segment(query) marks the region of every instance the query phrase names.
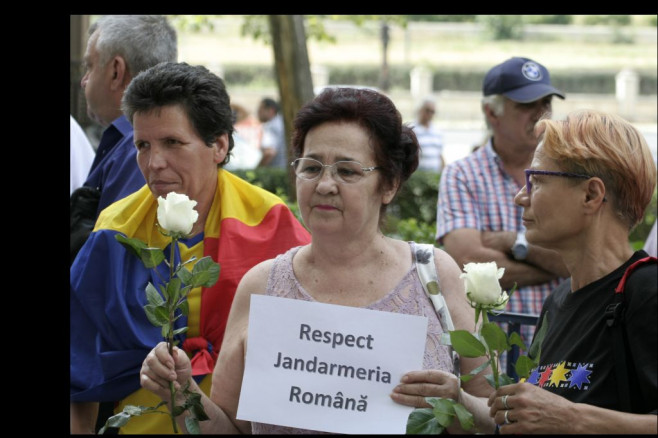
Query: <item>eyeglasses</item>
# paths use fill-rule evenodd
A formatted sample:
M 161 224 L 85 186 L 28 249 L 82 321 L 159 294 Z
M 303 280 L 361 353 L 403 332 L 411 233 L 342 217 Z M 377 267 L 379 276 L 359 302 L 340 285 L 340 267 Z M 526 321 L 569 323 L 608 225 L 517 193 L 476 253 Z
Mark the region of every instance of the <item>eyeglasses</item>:
M 574 178 L 590 179 L 592 176 L 581 174 L 570 173 L 566 172 L 552 171 L 541 170 L 529 169 L 525 169 L 526 181 L 526 190 L 528 195 L 531 194 L 532 188 L 532 184 L 530 180 L 530 176 L 535 175 L 541 175 L 558 176 Z
M 317 160 L 310 158 L 299 158 L 290 163 L 297 177 L 304 180 L 312 181 L 321 177 L 325 168 L 329 168 L 332 176 L 337 182 L 350 184 L 358 182 L 370 172 L 379 169 L 379 167 L 363 167 L 362 164 L 356 161 L 339 161 L 329 165 L 324 164 Z

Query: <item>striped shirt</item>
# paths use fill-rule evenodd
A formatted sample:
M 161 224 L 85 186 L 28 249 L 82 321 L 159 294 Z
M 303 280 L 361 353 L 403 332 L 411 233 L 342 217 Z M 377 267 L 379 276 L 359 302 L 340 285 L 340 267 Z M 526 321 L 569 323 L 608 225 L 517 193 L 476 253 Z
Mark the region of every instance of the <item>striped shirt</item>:
M 426 171 L 441 172 L 442 170 L 442 164 L 441 159 L 444 147 L 444 142 L 442 133 L 431 124 L 429 127 L 426 127 L 417 122 L 411 127 L 416 135 L 421 148 L 420 160 L 418 169 Z
M 437 215 L 437 238 L 441 244 L 444 236 L 455 229 L 467 228 L 485 231 L 520 231 L 522 227 L 522 216 L 523 208 L 513 202 L 514 197 L 522 187 L 508 174 L 503 170 L 502 163 L 489 140 L 487 144 L 466 157 L 450 164 L 445 168 L 440 181 Z M 509 312 L 533 314 L 539 315 L 544 301 L 552 290 L 559 284 L 562 279 L 555 279 L 546 283 L 518 288 L 505 310 Z M 521 332 L 524 342 L 528 345 L 535 328 L 523 326 Z

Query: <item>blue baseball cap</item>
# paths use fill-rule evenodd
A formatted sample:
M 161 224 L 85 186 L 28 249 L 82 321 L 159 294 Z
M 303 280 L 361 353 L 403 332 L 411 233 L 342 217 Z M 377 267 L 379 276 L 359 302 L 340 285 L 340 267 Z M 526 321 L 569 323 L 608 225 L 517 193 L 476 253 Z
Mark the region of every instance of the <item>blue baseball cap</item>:
M 550 76 L 548 70 L 542 65 L 530 59 L 521 57 L 513 57 L 500 64 L 495 66 L 488 71 L 484 79 L 483 86 L 483 95 L 487 96 L 495 94 L 500 94 L 516 102 L 523 103 L 533 102 L 549 95 L 555 95 L 563 99 L 565 98 L 564 94 L 551 85 Z

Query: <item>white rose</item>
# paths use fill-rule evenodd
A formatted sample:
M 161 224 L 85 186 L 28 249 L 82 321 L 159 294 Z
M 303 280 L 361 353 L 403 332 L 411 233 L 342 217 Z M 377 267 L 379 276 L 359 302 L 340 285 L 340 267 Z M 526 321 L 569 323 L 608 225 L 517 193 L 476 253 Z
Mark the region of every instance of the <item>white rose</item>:
M 495 307 L 504 306 L 508 299 L 507 293 L 503 292 L 500 285 L 499 280 L 504 275 L 504 268 L 498 268 L 495 262 L 487 263 L 469 263 L 464 266 L 464 271 L 459 278 L 463 278 L 467 295 L 473 303 L 478 304 Z
M 165 229 L 171 234 L 188 235 L 191 231 L 198 218 L 198 212 L 193 209 L 198 203 L 189 199 L 187 195 L 171 192 L 167 194 L 166 199 L 158 196 L 157 218 L 161 228 Z

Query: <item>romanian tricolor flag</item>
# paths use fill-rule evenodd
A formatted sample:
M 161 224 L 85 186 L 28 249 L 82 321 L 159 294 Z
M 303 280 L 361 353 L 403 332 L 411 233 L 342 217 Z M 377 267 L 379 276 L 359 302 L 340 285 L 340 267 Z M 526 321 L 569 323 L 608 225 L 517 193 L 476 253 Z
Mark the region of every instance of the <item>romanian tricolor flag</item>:
M 169 276 L 163 263 L 159 273 L 144 267 L 141 261 L 114 239 L 117 233 L 142 240 L 149 246 L 163 248 L 168 259 L 169 239 L 161 234 L 155 225 L 157 217 L 157 204 L 148 187 L 144 187 L 137 192 L 111 205 L 102 212 L 92 233 L 78 255 L 70 270 L 70 402 L 122 400 L 114 412 L 120 412 L 125 404 L 154 406 L 160 401 L 158 397 L 140 388 L 139 373 L 143 360 L 151 349 L 162 340 L 160 329 L 149 322 L 143 309 L 146 302 L 145 289 L 149 281 L 156 285 Z M 194 289 L 189 296 L 189 316 L 178 320 L 178 326 L 188 325 L 188 332 L 179 338 L 181 347 L 191 356 L 194 376 L 209 394 L 210 378 L 222 341 L 226 323 L 236 287 L 244 274 L 257 263 L 274 257 L 293 247 L 310 243 L 310 235 L 280 198 L 237 177 L 220 168 L 215 197 L 205 225 L 204 233 L 187 240 L 179 240 L 181 258 L 211 256 L 220 266 L 219 280 L 213 287 Z M 172 433 L 169 416 L 156 414 L 132 418 L 122 429 L 122 433 Z

